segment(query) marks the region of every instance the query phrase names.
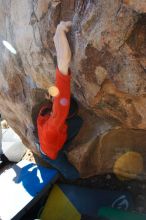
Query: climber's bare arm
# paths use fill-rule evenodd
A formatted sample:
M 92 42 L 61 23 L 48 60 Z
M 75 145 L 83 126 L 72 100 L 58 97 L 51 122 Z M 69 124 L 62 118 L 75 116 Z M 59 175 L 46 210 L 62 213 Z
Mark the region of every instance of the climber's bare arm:
M 71 58 L 71 52 L 69 44 L 67 39 L 66 34 L 70 29 L 71 25 L 71 22 L 69 21 L 67 22 L 61 21 L 59 25 L 57 27 L 56 32 L 54 38 L 54 42 L 57 54 L 57 60 L 58 68 L 62 74 L 67 75 L 68 73 L 68 69 L 70 64 Z

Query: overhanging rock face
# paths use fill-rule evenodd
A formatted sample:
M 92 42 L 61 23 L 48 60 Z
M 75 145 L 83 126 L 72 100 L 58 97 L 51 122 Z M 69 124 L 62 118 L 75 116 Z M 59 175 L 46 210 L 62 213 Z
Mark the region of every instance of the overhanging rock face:
M 21 137 L 26 145 L 36 153 L 34 126 L 32 120 L 35 114 L 33 110 L 39 103 L 45 101 L 45 96 L 46 90 L 54 81 L 54 75 L 56 63 L 56 54 L 53 42 L 53 37 L 56 27 L 60 20 L 72 20 L 73 24 L 71 32 L 68 36 L 73 53 L 71 66 L 72 72 L 72 91 L 74 95 L 83 106 L 87 108 L 89 112 L 80 111 L 82 116 L 87 118 L 95 114 L 93 131 L 84 142 L 82 158 L 90 159 L 91 163 L 79 165 L 80 160 L 79 155 L 81 135 L 69 153 L 69 158 L 74 165 L 82 172 L 84 177 L 93 175 L 111 170 L 112 170 L 113 162 L 102 168 L 103 160 L 99 153 L 99 146 L 98 141 L 104 133 L 115 127 L 123 127 L 123 129 L 141 129 L 142 135 L 146 127 L 146 39 L 146 4 L 144 0 L 139 4 L 138 0 L 133 1 L 107 0 L 64 0 L 60 1 L 52 0 L 0 0 L 0 72 L 1 76 L 0 85 L 0 111 L 12 127 Z M 2 44 L 3 40 L 7 41 L 13 45 L 18 54 L 11 54 Z M 113 151 L 114 146 L 116 156 L 116 147 L 113 143 L 114 138 L 112 138 L 111 143 L 108 147 L 108 152 Z M 126 149 L 136 151 L 136 147 L 129 145 Z M 102 149 L 102 153 L 106 152 L 106 145 Z M 138 149 L 142 145 L 139 138 Z M 88 125 L 84 131 L 88 133 Z M 111 158 L 112 162 L 116 157 L 112 156 Z

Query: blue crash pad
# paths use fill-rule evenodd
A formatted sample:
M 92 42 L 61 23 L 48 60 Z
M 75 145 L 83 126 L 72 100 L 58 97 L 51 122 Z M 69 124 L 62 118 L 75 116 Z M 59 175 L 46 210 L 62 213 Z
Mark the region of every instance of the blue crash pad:
M 80 213 L 94 217 L 98 216 L 97 215 L 97 212 L 100 208 L 104 206 L 105 207 L 119 208 L 125 210 L 132 209 L 133 205 L 132 197 L 130 193 L 129 192 L 121 191 L 99 190 L 101 189 L 83 187 L 72 185 L 63 184 L 59 184 L 60 188 L 69 200 Z
M 1 200 L 0 205 L 0 218 L 3 220 L 7 220 L 20 217 L 21 216 L 26 212 L 25 208 L 28 209 L 37 201 L 41 198 L 41 197 L 51 186 L 51 184 L 55 182 L 58 177 L 58 173 L 55 169 L 51 169 L 40 166 L 28 161 L 22 161 L 14 165 L 9 169 L 2 173 L 0 177 L 0 196 Z

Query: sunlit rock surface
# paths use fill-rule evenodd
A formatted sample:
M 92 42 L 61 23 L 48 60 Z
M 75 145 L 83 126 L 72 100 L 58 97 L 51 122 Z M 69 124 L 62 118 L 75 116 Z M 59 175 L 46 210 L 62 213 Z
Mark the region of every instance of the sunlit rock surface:
M 68 36 L 73 53 L 71 66 L 72 72 L 72 92 L 79 102 L 91 112 L 80 111 L 84 121 L 93 116 L 92 120 L 84 124 L 83 132 L 77 137 L 72 146 L 69 153 L 69 159 L 77 168 L 83 177 L 95 175 L 99 173 L 112 171 L 113 165 L 118 155 L 123 153 L 122 148 L 124 151 L 134 150 L 142 153 L 145 162 L 146 157 L 145 154 L 144 139 L 139 138 L 139 135 L 145 135 L 146 125 L 146 18 L 146 7 L 145 0 L 141 1 L 136 0 L 132 1 L 128 0 L 100 0 L 96 1 L 82 0 L 20 0 L 0 0 L 0 73 L 1 77 L 0 84 L 0 111 L 7 120 L 10 125 L 20 136 L 25 144 L 35 152 L 37 152 L 35 146 L 35 128 L 32 121 L 34 120 L 36 114 L 34 110 L 39 103 L 45 101 L 46 90 L 54 81 L 54 77 L 56 62 L 56 54 L 53 42 L 53 37 L 56 27 L 60 20 L 72 20 L 73 24 L 71 32 Z M 138 145 L 129 144 L 127 148 L 118 141 L 117 136 L 113 136 L 107 144 L 99 144 L 102 135 L 110 135 L 110 129 L 115 129 L 116 126 L 121 127 L 116 132 L 120 135 L 121 130 L 127 133 L 127 144 L 131 139 L 131 131 Z M 13 54 L 3 45 L 2 41 L 7 41 L 16 49 L 17 53 Z M 88 133 L 89 127 L 91 127 L 90 135 Z M 140 129 L 135 131 L 129 129 Z
M 85 127 L 82 128 L 80 134 L 82 137 L 82 141 L 79 135 L 75 140 L 72 147 L 68 153 L 68 158 L 76 167 L 80 172 L 82 178 L 93 176 L 97 174 L 110 173 L 114 172 L 114 167 L 115 163 L 120 157 L 128 152 L 137 152 L 142 158 L 143 162 L 142 166 L 143 166 L 142 172 L 138 173 L 137 178 L 141 179 L 145 179 L 146 163 L 146 149 L 145 151 L 146 143 L 146 130 L 124 128 L 116 126 L 115 122 L 112 125 L 110 121 L 104 121 L 98 118 L 94 115 L 87 116 L 84 112 L 85 119 L 84 123 Z M 126 169 L 121 163 L 121 173 L 127 177 L 132 178 L 136 172 L 133 168 L 133 173 L 129 173 L 127 176 Z M 135 160 L 130 158 L 129 165 L 130 167 L 135 167 Z M 95 123 L 95 118 L 96 120 L 97 123 Z M 125 157 L 125 162 L 127 159 Z

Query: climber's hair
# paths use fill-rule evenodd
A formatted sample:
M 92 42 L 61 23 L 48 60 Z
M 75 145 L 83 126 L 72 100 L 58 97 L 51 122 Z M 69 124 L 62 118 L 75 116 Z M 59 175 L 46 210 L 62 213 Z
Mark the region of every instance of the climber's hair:
M 43 116 L 47 114 L 51 114 L 50 113 L 52 110 L 52 101 L 47 99 L 43 100 L 42 102 L 38 103 L 37 104 L 33 106 L 31 114 L 32 121 L 34 126 L 34 135 L 37 136 L 38 136 L 37 131 L 37 119 L 40 113 L 42 116 Z M 45 106 L 47 107 L 45 108 L 41 111 L 41 109 L 44 105 Z

